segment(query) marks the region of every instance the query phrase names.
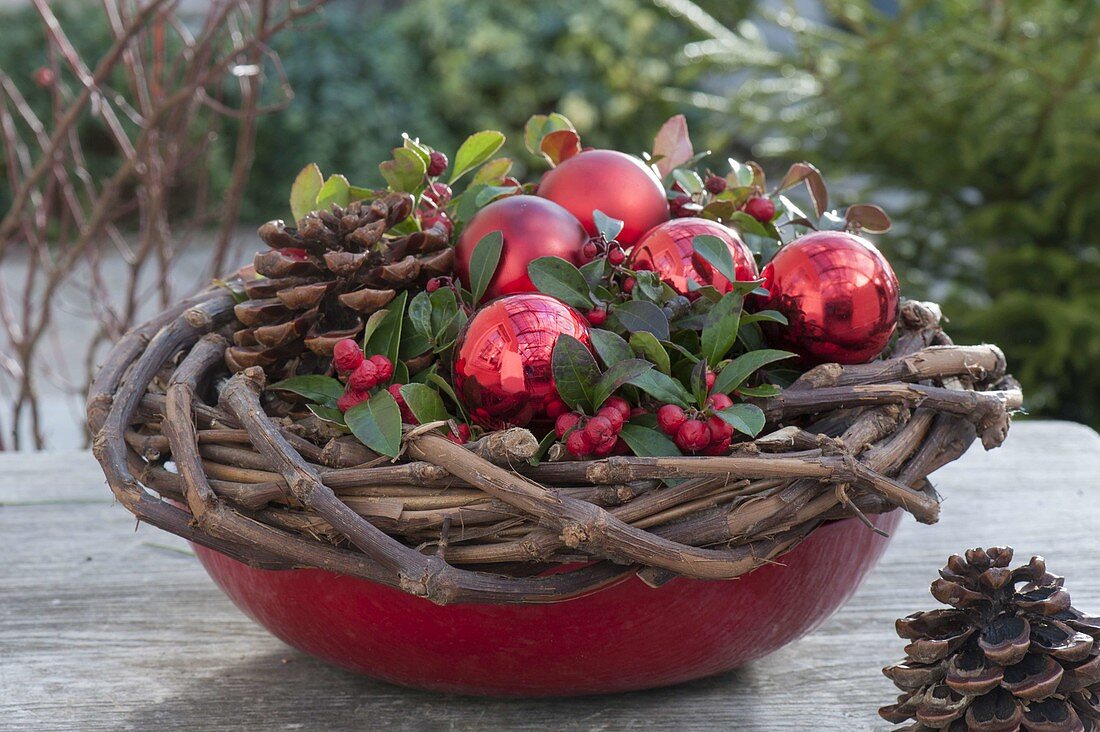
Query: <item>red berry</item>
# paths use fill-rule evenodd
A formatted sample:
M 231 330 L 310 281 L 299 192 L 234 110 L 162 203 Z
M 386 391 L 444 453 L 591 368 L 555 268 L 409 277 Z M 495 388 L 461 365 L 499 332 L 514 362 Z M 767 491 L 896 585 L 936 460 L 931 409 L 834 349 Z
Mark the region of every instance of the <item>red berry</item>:
M 708 392 L 712 389 L 717 377 L 717 375 L 712 371 L 708 370 L 705 377 L 706 381 L 706 385 Z
M 706 424 L 697 420 L 686 420 L 681 424 L 676 432 L 674 439 L 675 444 L 681 449 L 688 452 L 697 452 L 707 447 L 710 442 L 710 435 Z
M 580 415 L 574 412 L 567 412 L 557 417 L 555 424 L 555 429 L 557 436 L 561 439 L 572 429 L 577 426 L 580 420 Z
M 442 228 L 444 235 L 449 239 L 453 233 L 454 225 L 450 218 L 444 210 L 440 209 L 433 209 L 426 213 L 421 213 L 420 219 L 422 229 L 426 231 L 438 225 Z
M 608 253 L 608 259 L 611 264 L 617 266 L 622 264 L 625 260 L 625 253 L 621 247 L 613 247 Z
M 598 416 L 604 417 L 610 422 L 612 431 L 617 435 L 622 427 L 625 420 L 618 408 L 605 406 L 598 411 Z
M 43 66 L 36 69 L 32 74 L 32 78 L 35 84 L 43 88 L 51 88 L 56 80 L 55 72 L 51 68 Z
M 308 259 L 308 254 L 305 249 L 293 247 L 284 247 L 277 250 L 282 255 L 297 261 L 304 261 Z
M 467 443 L 470 438 L 470 428 L 468 424 L 463 423 L 458 425 L 456 430 L 448 431 L 446 437 L 456 444 L 462 445 Z
M 726 455 L 729 451 L 731 443 L 731 438 L 728 437 L 716 442 L 712 442 L 703 450 L 703 454 L 709 456 L 717 456 Z
M 556 419 L 570 410 L 564 402 L 559 399 L 555 399 L 547 404 L 545 408 L 546 415 L 551 419 Z
M 584 428 L 585 435 L 591 445 L 597 446 L 606 440 L 616 435 L 611 422 L 606 416 L 598 415 L 588 420 Z
M 630 410 L 629 418 L 634 418 L 639 417 L 649 413 L 645 408 L 641 407 L 635 407 Z
M 594 308 L 587 313 L 587 319 L 591 325 L 598 327 L 605 323 L 607 316 L 607 310 L 601 307 L 602 308 Z
M 776 210 L 775 204 L 768 198 L 764 197 L 755 197 L 748 200 L 744 207 L 745 212 L 757 220 L 763 223 L 769 222 L 774 218 Z
M 707 401 L 708 406 L 712 408 L 715 411 L 720 411 L 733 405 L 733 400 L 726 394 L 717 393 L 710 396 Z
M 627 294 L 631 293 L 635 287 L 636 281 L 633 277 L 627 277 L 622 283 L 621 287 L 623 292 Z
M 598 255 L 599 250 L 596 244 L 592 241 L 588 241 L 583 245 L 582 252 L 583 258 L 586 260 L 592 260 Z
M 584 457 L 590 454 L 591 448 L 583 430 L 577 430 L 569 434 L 566 440 L 565 445 L 570 454 L 576 457 Z
M 673 436 L 677 434 L 678 430 L 686 421 L 687 417 L 683 409 L 676 405 L 670 404 L 665 404 L 657 412 L 658 427 L 669 436 Z
M 733 429 L 727 422 L 716 416 L 712 416 L 707 420 L 706 424 L 709 434 L 709 439 L 711 444 L 724 440 L 728 441 L 732 439 Z
M 615 435 L 611 435 L 595 447 L 593 451 L 594 455 L 598 457 L 605 457 L 611 454 L 615 448 L 619 438 Z
M 353 339 L 344 339 L 336 343 L 333 352 L 333 358 L 334 364 L 338 372 L 345 373 L 353 371 L 365 360 L 364 355 L 357 342 Z
M 387 391 L 391 394 L 397 403 L 400 409 L 403 423 L 415 425 L 420 423 L 409 408 L 402 395 L 400 389 L 403 384 L 395 383 L 387 387 Z
M 375 366 L 377 370 L 376 379 L 376 383 L 386 383 L 392 378 L 394 371 L 394 366 L 391 360 L 383 355 L 379 354 L 373 356 L 369 359 Z
M 364 360 L 359 365 L 350 375 L 347 382 L 350 388 L 360 390 L 368 390 L 379 384 L 378 375 L 378 369 L 375 363 L 371 360 Z
M 692 200 L 688 195 L 679 195 L 670 202 L 670 213 L 673 218 L 679 218 L 689 216 L 693 216 L 695 212 L 690 207 Z
M 422 195 L 422 199 L 436 208 L 443 208 L 451 201 L 453 193 L 452 188 L 447 184 L 439 181 L 431 183 Z
M 728 183 L 725 178 L 716 175 L 708 176 L 704 184 L 708 192 L 715 195 L 719 194 L 726 190 Z
M 614 447 L 614 454 L 619 455 L 626 455 L 631 453 L 630 447 L 622 437 L 618 437 Z
M 350 389 L 337 400 L 337 407 L 341 412 L 345 412 L 355 406 L 369 398 L 370 394 L 364 390 L 358 390 Z
M 431 151 L 427 168 L 427 174 L 432 177 L 438 176 L 446 170 L 449 161 L 446 155 L 438 151 Z
M 629 419 L 632 415 L 632 411 L 630 404 L 623 397 L 613 396 L 607 399 L 603 405 L 604 409 L 611 407 L 619 411 L 622 416 L 624 421 Z
M 443 277 L 436 277 L 429 280 L 426 284 L 425 288 L 428 293 L 433 293 L 438 290 L 443 286 L 444 282 Z

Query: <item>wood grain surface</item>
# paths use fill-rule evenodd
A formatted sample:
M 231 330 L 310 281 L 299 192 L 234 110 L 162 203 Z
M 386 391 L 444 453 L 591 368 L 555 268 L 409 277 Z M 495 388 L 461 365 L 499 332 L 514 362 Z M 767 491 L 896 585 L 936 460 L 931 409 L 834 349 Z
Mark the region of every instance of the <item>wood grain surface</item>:
M 87 452 L 0 455 L 0 730 L 503 730 L 887 730 L 874 710 L 893 699 L 893 688 L 878 669 L 901 656 L 902 643 L 892 634 L 895 617 L 935 606 L 926 589 L 948 554 L 973 546 L 1013 545 L 1020 560 L 1041 552 L 1054 573 L 1064 574 L 1077 607 L 1100 612 L 1100 436 L 1086 427 L 1065 422 L 1025 422 L 1015 425 L 1004 447 L 986 454 L 979 446 L 932 478 L 945 499 L 940 523 L 928 528 L 906 518 L 880 566 L 847 606 L 811 635 L 736 672 L 668 689 L 613 696 L 527 701 L 448 697 L 407 690 L 338 671 L 289 648 L 244 617 L 211 583 L 184 542 L 147 526 L 136 530 L 133 518 L 113 501 L 96 463 Z

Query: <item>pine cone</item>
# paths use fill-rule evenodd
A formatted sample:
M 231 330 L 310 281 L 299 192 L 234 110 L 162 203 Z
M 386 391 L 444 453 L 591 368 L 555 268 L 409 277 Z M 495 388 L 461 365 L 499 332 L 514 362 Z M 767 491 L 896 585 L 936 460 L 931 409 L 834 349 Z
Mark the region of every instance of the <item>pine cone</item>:
M 934 598 L 953 607 L 919 612 L 896 621 L 898 636 L 910 640 L 905 661 L 882 670 L 903 693 L 895 704 L 879 709 L 880 716 L 893 723 L 917 720 L 902 730 L 919 731 L 945 729 L 954 732 L 965 730 L 1052 732 L 1100 731 L 1100 618 L 1086 616 L 1073 608 L 1062 578 L 1047 573 L 1044 559 L 1034 556 L 1026 566 L 1008 569 L 1013 553 L 1011 548 L 970 549 L 964 557 L 952 556 L 930 589 Z
M 361 201 L 311 213 L 299 220 L 297 228 L 288 227 L 279 219 L 260 226 L 258 234 L 271 249 L 256 254 L 253 265 L 240 271 L 247 300 L 236 305 L 235 314 L 243 327 L 234 334 L 234 344 L 226 352 L 226 363 L 233 372 L 260 365 L 273 377 L 324 370 L 323 360 L 330 358 L 336 341 L 359 336 L 369 315 L 385 307 L 400 290 L 421 286 L 430 278 L 451 273 L 454 254 L 442 225 L 408 235 L 394 235 L 388 231 L 409 216 L 414 202 L 408 194 L 393 192 L 371 202 Z

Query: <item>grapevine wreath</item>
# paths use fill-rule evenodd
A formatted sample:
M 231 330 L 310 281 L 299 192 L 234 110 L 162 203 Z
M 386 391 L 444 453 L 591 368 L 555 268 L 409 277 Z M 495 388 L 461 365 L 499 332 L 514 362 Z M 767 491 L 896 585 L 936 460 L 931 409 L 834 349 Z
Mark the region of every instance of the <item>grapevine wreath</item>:
M 133 330 L 115 346 L 89 394 L 88 415 L 98 458 L 118 499 L 140 519 L 259 568 L 317 567 L 370 580 L 439 602 L 538 603 L 576 597 L 635 574 L 654 587 L 676 576 L 727 580 L 774 560 L 829 522 L 881 513 L 900 507 L 925 523 L 937 521 L 939 497 L 925 476 L 963 453 L 977 437 L 987 449 L 1000 445 L 1022 397 L 996 345 L 954 346 L 934 304 L 901 300 L 892 266 L 862 234 L 885 232 L 890 221 L 876 205 L 855 205 L 836 213 L 817 168 L 798 162 L 770 189 L 759 164 L 730 160 L 716 173 L 693 151 L 682 116 L 668 121 L 644 157 L 585 147 L 567 118 L 534 116 L 525 129 L 526 148 L 550 165 L 537 181 L 518 181 L 495 130 L 470 135 L 452 159 L 409 136 L 380 167 L 386 189 L 361 188 L 309 165 L 290 191 L 295 225 L 273 220 L 258 229 L 266 248 L 245 268 Z M 801 208 L 787 195 L 804 186 L 809 204 Z

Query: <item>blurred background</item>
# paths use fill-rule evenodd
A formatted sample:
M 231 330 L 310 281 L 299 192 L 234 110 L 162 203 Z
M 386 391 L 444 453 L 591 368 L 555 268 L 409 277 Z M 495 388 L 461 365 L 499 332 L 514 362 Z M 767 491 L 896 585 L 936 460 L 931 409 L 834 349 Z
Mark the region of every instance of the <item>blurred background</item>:
M 957 342 L 998 342 L 1024 386 L 1030 415 L 1100 424 L 1100 6 L 1091 0 L 742 0 L 563 0 L 549 4 L 498 0 L 420 0 L 363 2 L 2 0 L 0 4 L 0 139 L 5 155 L 0 178 L 0 442 L 6 450 L 83 446 L 82 395 L 102 350 L 145 316 L 249 258 L 256 223 L 288 215 L 287 196 L 294 174 L 310 160 L 366 186 L 382 183 L 376 167 L 405 132 L 450 151 L 470 132 L 491 127 L 506 132 L 514 161 L 537 164 L 522 148 L 522 125 L 531 114 L 561 111 L 575 123 L 586 144 L 641 153 L 668 116 L 686 114 L 697 150 L 710 149 L 715 170 L 729 157 L 759 160 L 771 175 L 802 158 L 816 163 L 830 182 L 834 206 L 871 201 L 889 210 L 896 227 L 875 241 L 895 266 L 907 297 L 940 301 Z

